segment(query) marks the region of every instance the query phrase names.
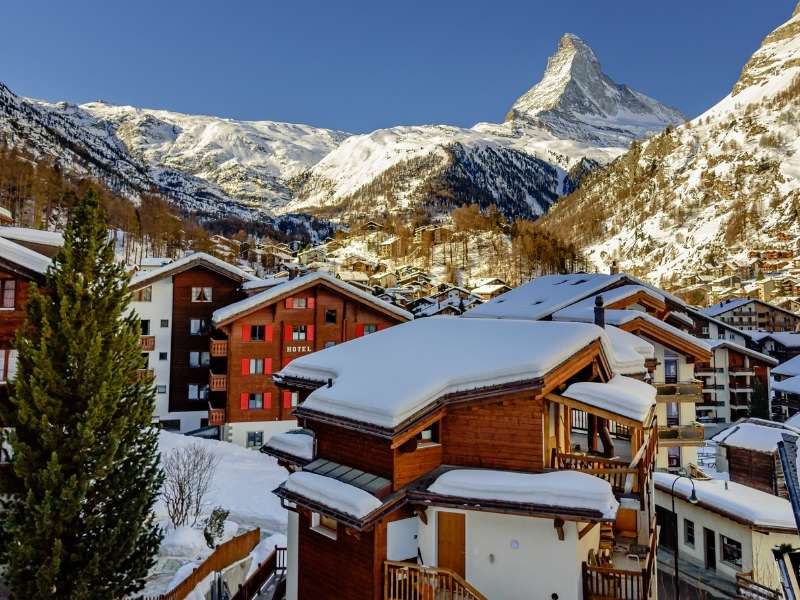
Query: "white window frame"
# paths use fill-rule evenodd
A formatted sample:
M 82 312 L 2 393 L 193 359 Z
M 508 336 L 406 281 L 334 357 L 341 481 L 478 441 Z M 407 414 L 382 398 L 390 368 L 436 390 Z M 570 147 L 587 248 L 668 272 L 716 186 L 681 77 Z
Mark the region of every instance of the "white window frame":
M 264 410 L 264 394 L 261 392 L 250 392 L 248 395 L 248 410 Z
M 204 286 L 202 287 L 191 287 L 191 302 L 196 303 L 208 303 L 212 302 L 213 294 L 213 288 Z
M 259 375 L 264 374 L 264 358 L 251 358 L 249 364 L 249 375 Z
M 264 432 L 262 431 L 248 431 L 245 436 L 246 448 L 259 448 L 263 446 Z M 251 444 L 250 439 L 249 440 L 251 433 L 254 437 L 260 435 L 260 441 Z
M 311 524 L 310 529 L 333 540 L 337 540 L 337 529 L 332 529 L 322 523 L 322 515 L 317 512 L 312 512 Z M 329 517 L 325 517 L 330 519 L 335 521 L 336 520 Z
M 293 341 L 305 341 L 307 338 L 307 325 L 301 324 L 296 325 L 292 325 L 292 337 Z M 302 327 L 302 330 L 298 329 Z
M 720 561 L 726 565 L 737 570 L 741 571 L 743 567 L 743 555 L 744 551 L 742 543 L 723 534 L 719 534 L 720 540 L 720 547 L 719 551 Z M 726 540 L 730 542 L 733 542 L 739 546 L 739 565 L 724 558 L 724 553 Z
M 0 310 L 11 311 L 16 310 L 16 305 L 17 283 L 15 279 L 11 278 L 0 279 Z M 6 305 L 5 301 L 7 292 L 11 291 L 11 305 Z

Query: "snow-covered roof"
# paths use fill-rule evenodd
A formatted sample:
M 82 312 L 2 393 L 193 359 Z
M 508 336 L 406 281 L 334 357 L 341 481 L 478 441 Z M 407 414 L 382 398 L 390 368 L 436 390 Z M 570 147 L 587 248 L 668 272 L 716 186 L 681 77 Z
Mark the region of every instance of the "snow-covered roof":
M 478 295 L 486 295 L 495 293 L 500 290 L 510 287 L 505 284 L 486 284 L 472 289 L 471 293 Z
M 622 375 L 616 375 L 606 383 L 596 382 L 579 382 L 571 384 L 561 395 L 578 401 L 590 406 L 608 411 L 643 423 L 656 403 L 656 388 L 650 384 Z
M 680 311 L 671 311 L 667 313 L 665 318 L 672 317 L 690 327 L 694 327 L 695 324 L 693 320 L 689 315 L 684 312 Z
M 796 530 L 796 526 L 790 504 L 787 500 L 739 483 L 717 479 L 705 480 L 689 480 L 684 477 L 679 479 L 675 485 L 675 496 L 686 500 L 690 497 L 693 482 L 700 505 L 705 508 L 759 527 Z M 655 472 L 653 476 L 656 487 L 669 494 L 671 487 L 678 476 L 663 472 Z
M 242 290 L 249 290 L 264 289 L 285 283 L 289 280 L 288 276 L 282 276 L 280 277 L 274 277 L 259 279 L 254 279 L 250 281 L 246 281 L 242 286 Z
M 6 226 L 8 227 L 0 227 L 0 238 L 21 242 L 25 242 L 56 247 L 60 247 L 64 245 L 64 240 L 63 235 L 59 232 L 39 230 L 30 228 L 16 227 Z
M 465 317 L 523 319 L 540 319 L 575 302 L 600 291 L 625 277 L 623 274 L 579 274 L 550 275 L 537 278 L 465 313 Z
M 732 341 L 721 339 L 708 339 L 710 340 L 705 340 L 714 351 L 718 348 L 726 348 L 739 353 L 749 356 L 767 364 L 773 366 L 778 364 L 777 360 L 769 356 Z
M 216 271 L 224 273 L 241 282 L 257 279 L 252 275 L 229 263 L 203 252 L 196 252 L 183 257 L 156 269 L 140 271 L 133 276 L 130 283 L 131 287 L 139 287 L 183 271 L 198 265 L 206 266 Z
M 654 359 L 656 356 L 654 346 L 643 338 L 621 329 L 615 326 L 607 324 L 605 330 L 615 348 L 615 351 L 619 354 L 624 347 L 634 350 L 645 359 Z
M 749 419 L 749 420 L 736 423 L 714 435 L 711 439 L 720 445 L 731 447 L 770 453 L 777 450 L 777 444 L 785 433 L 800 437 L 800 431 L 789 425 L 760 419 Z
M 773 340 L 783 346 L 789 348 L 800 348 L 800 333 L 788 332 L 771 332 L 761 337 L 761 340 L 768 338 Z
M 314 272 L 291 279 L 279 285 L 273 286 L 252 296 L 219 309 L 213 313 L 212 320 L 214 324 L 218 325 L 238 316 L 249 312 L 295 291 L 316 283 L 322 282 L 360 299 L 386 312 L 391 313 L 400 318 L 410 320 L 414 318 L 412 314 L 354 286 L 323 272 Z
M 774 381 L 771 386 L 774 391 L 790 394 L 795 394 L 800 395 L 800 376 L 796 376 L 780 381 Z
M 382 502 L 375 496 L 359 488 L 335 479 L 314 473 L 301 471 L 290 474 L 285 483 L 286 490 L 320 504 L 338 512 L 360 519 L 382 506 Z
M 172 259 L 168 257 L 144 257 L 140 259 L 139 264 L 142 267 L 159 267 L 163 266 L 172 262 Z
M 735 309 L 757 300 L 752 298 L 734 298 L 736 299 L 723 300 L 723 301 L 705 308 L 700 309 L 704 314 L 715 317 L 734 309 Z
M 266 444 L 267 447 L 305 460 L 312 460 L 314 457 L 314 437 L 308 433 L 293 431 L 275 434 L 269 438 Z
M 603 305 L 606 306 L 628 299 L 640 293 L 644 293 L 662 304 L 665 300 L 664 295 L 652 288 L 646 286 L 633 284 L 627 284 L 603 292 L 598 294 L 594 294 L 577 302 L 572 304 L 570 308 L 589 308 L 593 310 L 597 296 L 601 296 L 603 300 Z
M 469 469 L 455 469 L 442 474 L 428 487 L 428 491 L 439 495 L 486 501 L 490 500 L 531 505 L 544 506 L 567 511 L 571 509 L 586 509 L 598 511 L 604 519 L 614 519 L 619 506 L 609 483 L 598 477 L 575 471 L 564 471 L 534 474 L 493 470 Z
M 600 340 L 613 370 L 618 368 L 612 343 L 603 329 L 591 324 L 483 319 L 466 319 L 455 317 L 430 317 L 403 324 L 314 353 L 297 358 L 279 372 L 278 376 L 321 381 L 332 380 L 330 385 L 315 389 L 304 402 L 302 408 L 389 428 L 395 427 L 445 394 L 540 378 L 596 340 Z
M 788 418 L 784 423 L 784 425 L 789 427 L 796 428 L 800 429 L 800 412 Z
M 45 274 L 51 263 L 51 259 L 25 247 L 4 238 L 0 238 L 0 259 L 7 261 L 34 273 Z

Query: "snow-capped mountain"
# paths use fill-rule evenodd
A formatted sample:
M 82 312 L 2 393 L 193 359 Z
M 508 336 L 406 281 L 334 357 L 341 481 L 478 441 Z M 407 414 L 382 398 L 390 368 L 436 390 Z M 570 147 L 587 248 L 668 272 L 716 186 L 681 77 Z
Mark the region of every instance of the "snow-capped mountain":
M 686 119 L 680 112 L 624 85 L 615 83 L 603 71 L 594 51 L 578 36 L 568 33 L 560 39 L 557 52 L 549 58 L 543 79 L 515 101 L 506 117 L 507 121 L 531 121 L 551 131 L 556 137 L 585 142 L 597 146 L 627 146 L 631 141 L 657 133 L 667 126 L 681 123 Z
M 623 153 L 631 141 L 685 120 L 680 113 L 611 80 L 602 71 L 592 49 L 575 35 L 564 35 L 540 82 L 515 102 L 505 123 L 479 123 L 470 129 L 441 125 L 395 127 L 350 137 L 297 180 L 297 198 L 286 206 L 289 211 L 305 210 L 334 217 L 390 210 L 413 210 L 421 206 L 438 208 L 464 202 L 495 203 L 508 217 L 536 217 L 546 213 L 555 198 L 574 189 L 576 182 L 570 175 L 574 168 L 585 169 L 606 163 Z
M 751 249 L 788 245 L 793 252 L 800 232 L 800 49 L 800 4 L 790 19 L 768 35 L 744 67 L 730 94 L 702 115 L 677 128 L 671 128 L 645 142 L 633 145 L 631 150 L 604 169 L 590 175 L 575 193 L 560 201 L 542 222 L 563 237 L 584 247 L 600 268 L 617 259 L 622 267 L 668 283 L 676 274 L 701 271 L 730 259 L 746 260 Z

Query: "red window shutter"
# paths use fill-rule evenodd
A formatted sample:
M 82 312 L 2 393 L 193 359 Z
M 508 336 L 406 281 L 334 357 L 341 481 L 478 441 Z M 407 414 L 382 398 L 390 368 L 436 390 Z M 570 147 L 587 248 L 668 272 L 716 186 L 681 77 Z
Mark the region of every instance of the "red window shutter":
M 249 394 L 247 393 L 241 393 L 240 400 L 240 406 L 241 410 L 248 410 L 249 408 Z
M 244 375 L 249 375 L 250 372 L 249 369 L 250 362 L 249 359 L 244 358 L 242 359 L 241 360 L 241 374 Z
M 360 337 L 364 335 L 364 324 L 356 324 L 356 330 L 355 328 L 356 333 L 356 337 Z
M 283 403 L 283 408 L 286 409 L 290 409 L 291 407 L 291 401 L 292 395 L 291 391 L 287 390 L 282 391 Z
M 273 372 L 272 365 L 272 358 L 265 358 L 264 361 L 264 370 L 265 374 L 268 374 Z
M 314 325 L 310 325 L 312 324 L 306 326 L 306 338 L 309 342 L 314 340 Z
M 242 340 L 245 341 L 250 341 L 251 337 L 251 330 L 250 325 L 243 325 L 242 328 Z
M 270 392 L 263 392 L 263 405 L 264 409 L 271 409 L 272 407 L 272 393 Z
M 284 340 L 287 341 L 292 341 L 293 334 L 293 330 L 291 324 L 285 323 L 284 324 Z
M 272 342 L 273 340 L 273 328 L 272 324 L 267 324 L 265 327 L 265 337 L 267 342 Z
M 287 297 L 285 300 L 285 308 L 290 309 L 294 308 L 294 299 L 291 297 Z
M 309 297 L 307 300 L 307 307 L 312 309 L 315 308 L 315 298 L 313 297 Z

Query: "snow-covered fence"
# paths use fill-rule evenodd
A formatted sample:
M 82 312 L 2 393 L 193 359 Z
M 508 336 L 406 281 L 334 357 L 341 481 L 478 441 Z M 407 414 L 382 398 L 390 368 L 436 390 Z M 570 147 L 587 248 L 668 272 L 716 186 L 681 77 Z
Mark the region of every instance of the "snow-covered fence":
M 169 592 L 153 597 L 146 597 L 141 600 L 182 600 L 202 581 L 213 572 L 221 571 L 238 561 L 246 558 L 260 541 L 260 529 L 256 528 L 233 538 L 217 547 L 189 576 Z
M 237 592 L 233 596 L 232 600 L 252 600 L 259 592 L 266 583 L 274 576 L 281 579 L 275 581 L 275 590 L 285 584 L 284 576 L 286 571 L 286 548 L 276 547 L 264 561 L 258 565 L 257 569 L 253 573 L 239 588 Z M 277 592 L 273 597 L 281 597 Z

